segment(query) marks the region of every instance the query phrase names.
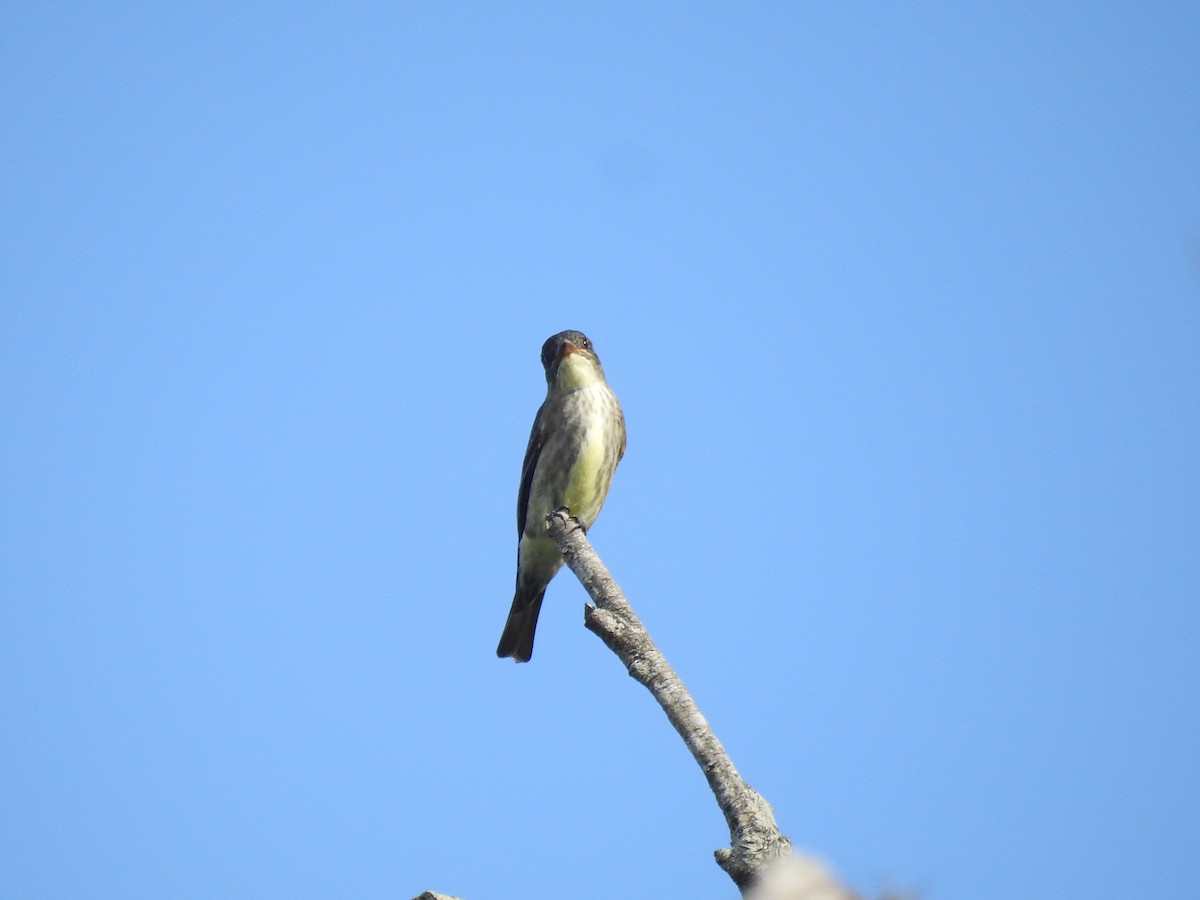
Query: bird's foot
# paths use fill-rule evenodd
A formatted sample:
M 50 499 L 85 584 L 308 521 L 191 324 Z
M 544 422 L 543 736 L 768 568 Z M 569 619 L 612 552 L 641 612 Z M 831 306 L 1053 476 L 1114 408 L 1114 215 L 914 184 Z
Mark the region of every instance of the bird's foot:
M 552 515 L 557 515 L 561 514 L 577 527 L 586 533 L 586 529 L 580 521 L 573 516 L 569 508 L 565 505 L 557 508 L 553 511 Z

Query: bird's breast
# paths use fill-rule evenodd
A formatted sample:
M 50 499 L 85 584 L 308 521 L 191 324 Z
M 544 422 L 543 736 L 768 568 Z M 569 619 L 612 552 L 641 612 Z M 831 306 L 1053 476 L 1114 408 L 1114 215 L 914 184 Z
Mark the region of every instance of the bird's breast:
M 551 438 L 542 455 L 555 457 L 558 461 L 547 466 L 546 476 L 557 484 L 542 495 L 550 502 L 548 512 L 563 505 L 586 527 L 591 526 L 603 504 L 619 456 L 621 443 L 619 430 L 623 428 L 621 413 L 615 398 L 607 386 L 601 383 L 570 392 L 562 407 L 563 431 Z M 554 471 L 562 473 L 555 478 Z
M 606 478 L 605 439 L 603 426 L 587 429 L 577 457 L 571 467 L 562 504 L 567 506 L 575 517 L 588 523 L 594 520 L 604 499 L 601 489 L 601 483 Z
M 586 527 L 593 523 L 607 494 L 613 471 L 617 467 L 618 441 L 616 431 L 620 424 L 620 414 L 616 399 L 603 383 L 576 392 L 578 420 L 581 430 L 577 454 L 571 464 L 562 503 Z

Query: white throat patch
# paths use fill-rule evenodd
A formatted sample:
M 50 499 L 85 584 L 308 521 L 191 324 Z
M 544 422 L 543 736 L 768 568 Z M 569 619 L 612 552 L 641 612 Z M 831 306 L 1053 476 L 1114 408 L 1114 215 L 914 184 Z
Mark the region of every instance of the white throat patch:
M 600 373 L 590 359 L 582 353 L 570 353 L 560 361 L 557 376 L 557 382 L 560 387 L 569 390 L 574 390 L 590 386 L 601 381 Z

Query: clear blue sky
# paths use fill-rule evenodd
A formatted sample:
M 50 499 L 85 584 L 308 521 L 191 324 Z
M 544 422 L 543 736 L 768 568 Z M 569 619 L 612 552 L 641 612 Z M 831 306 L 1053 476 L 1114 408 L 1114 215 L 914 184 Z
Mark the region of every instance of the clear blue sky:
M 727 838 L 703 779 L 651 700 L 581 625 L 582 589 L 565 573 L 551 585 L 533 663 L 519 667 L 492 655 L 512 595 L 517 480 L 529 426 L 544 389 L 537 353 L 548 334 L 575 327 L 592 336 L 628 418 L 629 448 L 592 539 L 749 780 L 772 802 L 782 828 L 860 888 L 920 887 L 928 900 L 1194 897 L 1200 873 L 1200 14 L 1196 3 L 858 4 L 63 4 L 7 3 L 0 15 L 0 413 L 0 896 L 18 898 L 404 898 L 430 887 L 468 898 L 732 897 L 709 853 Z

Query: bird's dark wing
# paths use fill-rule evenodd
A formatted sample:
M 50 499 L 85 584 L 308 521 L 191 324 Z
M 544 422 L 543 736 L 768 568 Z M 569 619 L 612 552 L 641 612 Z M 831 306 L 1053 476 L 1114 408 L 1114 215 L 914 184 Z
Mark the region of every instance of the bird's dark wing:
M 543 444 L 544 438 L 542 430 L 543 411 L 545 404 L 539 408 L 533 424 L 522 467 L 522 472 L 518 498 L 517 515 L 517 523 L 518 535 L 523 534 L 525 523 L 534 474 Z

